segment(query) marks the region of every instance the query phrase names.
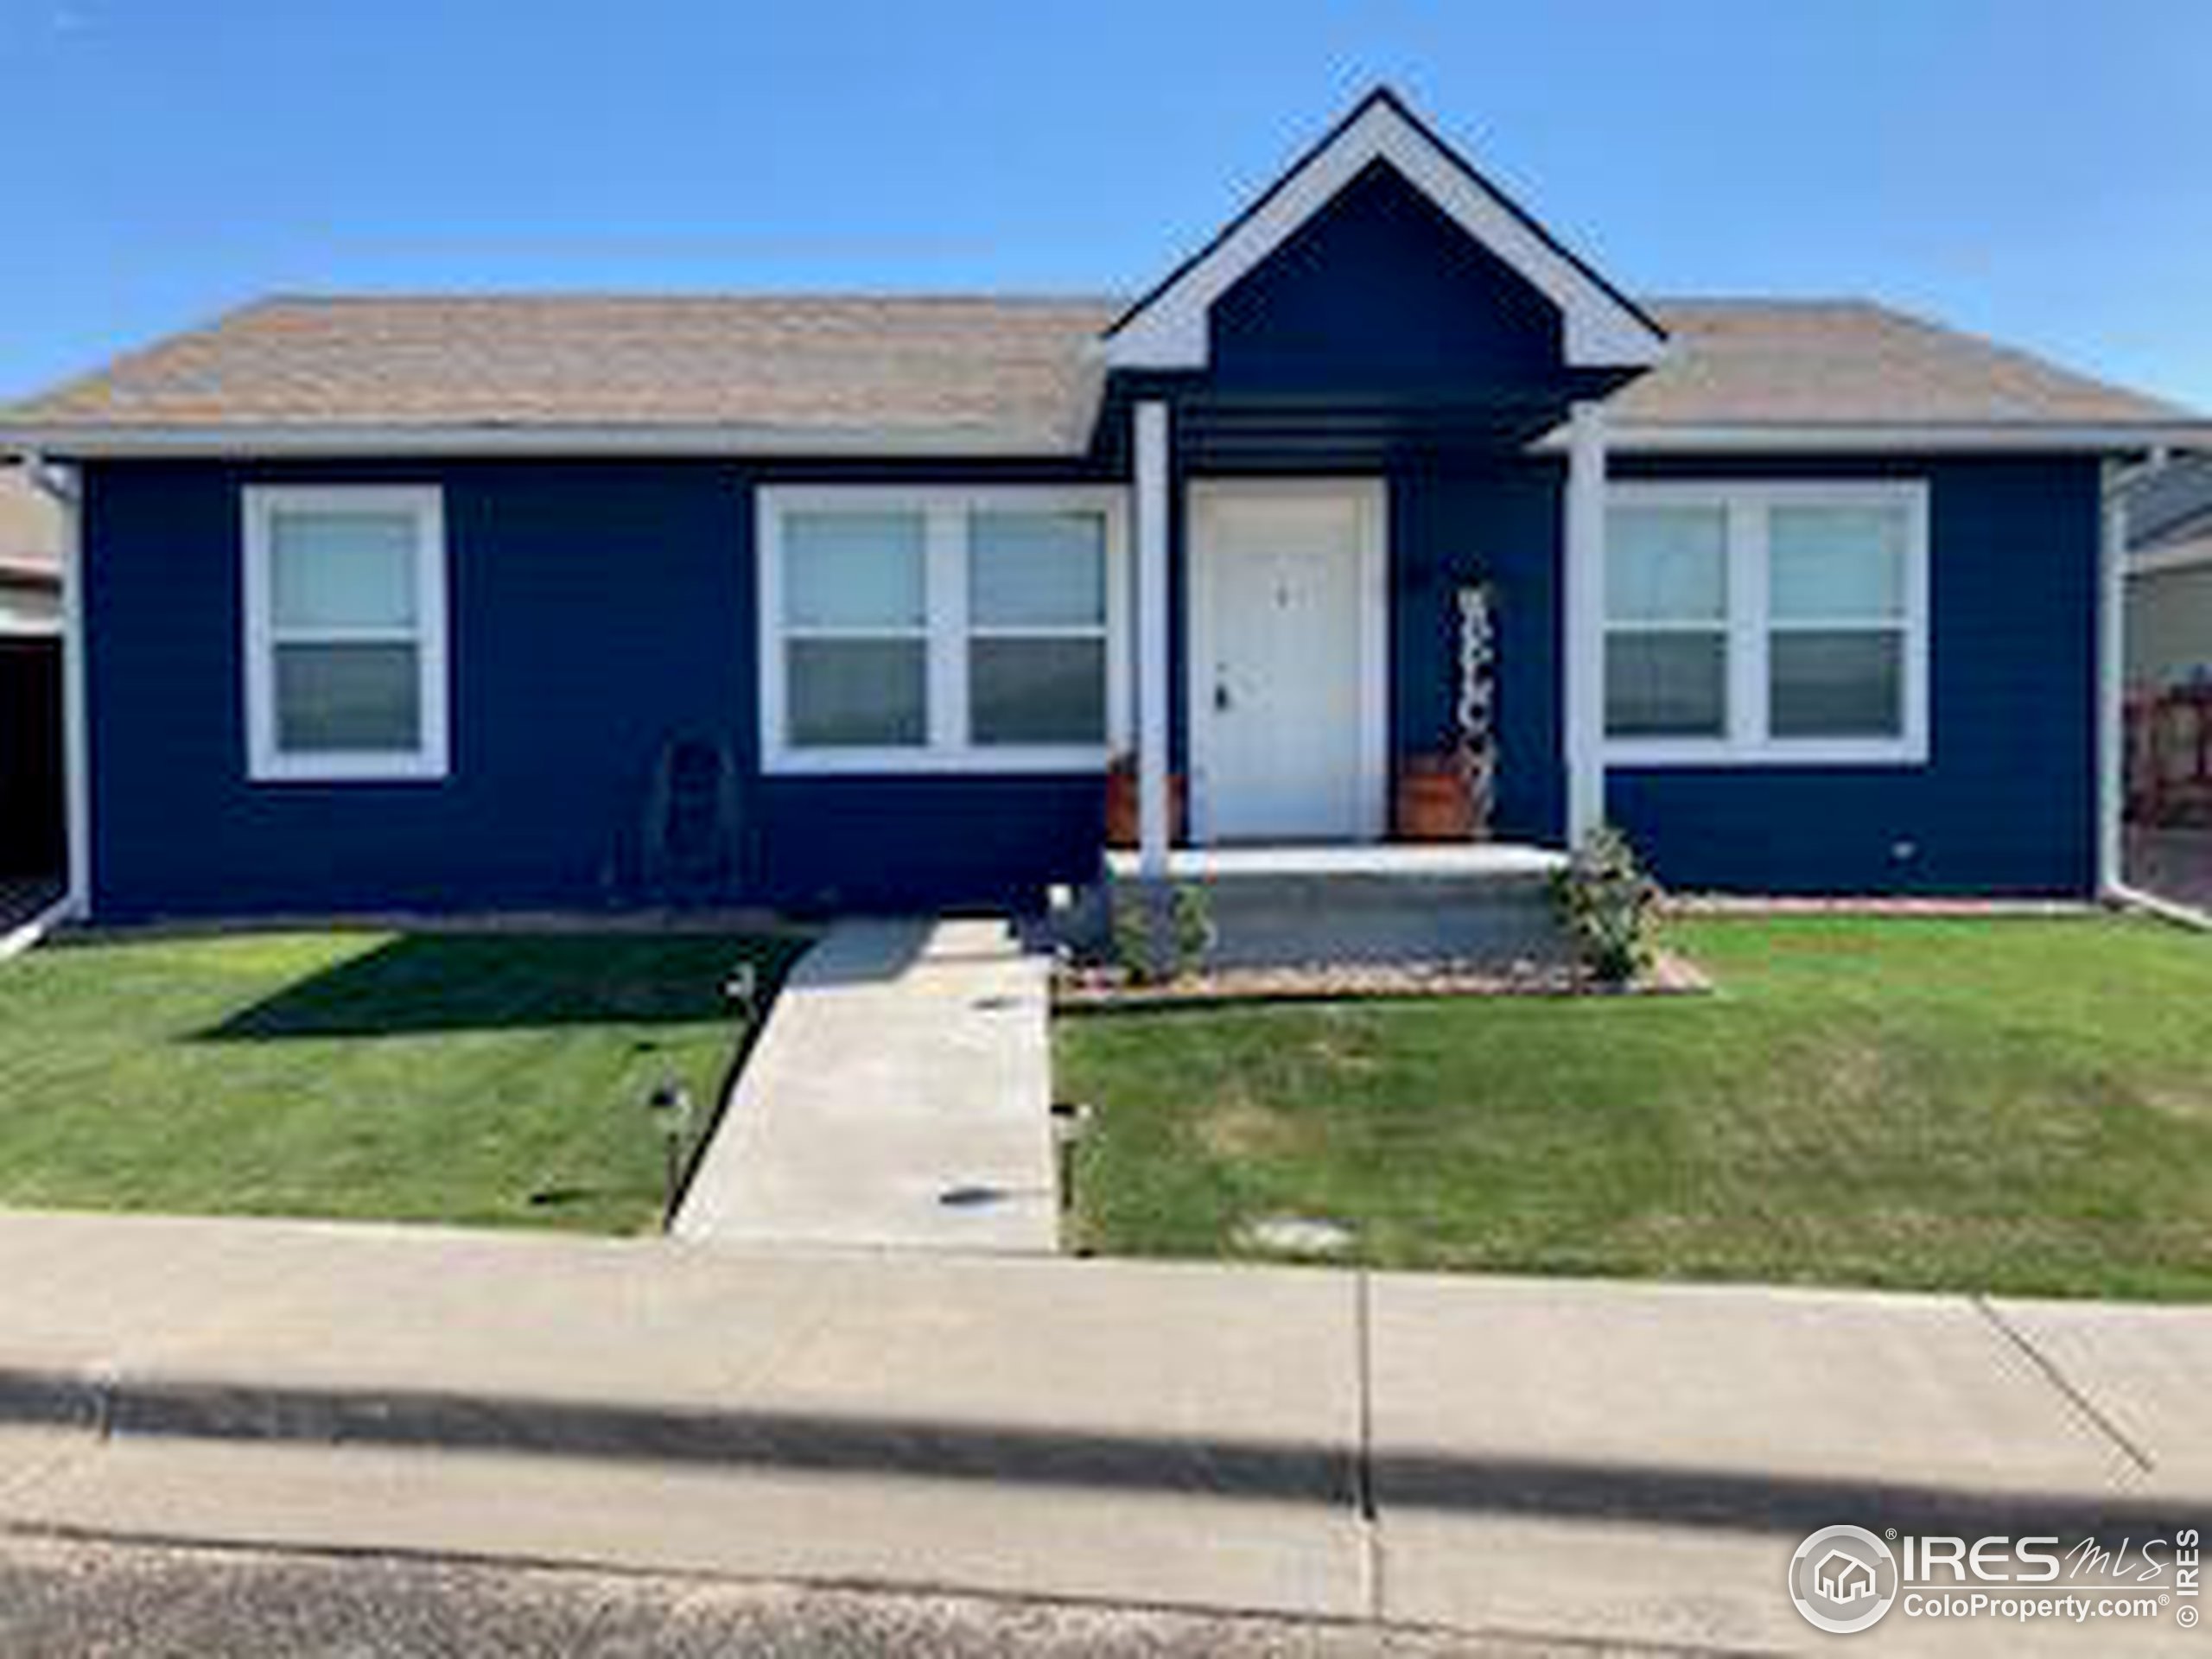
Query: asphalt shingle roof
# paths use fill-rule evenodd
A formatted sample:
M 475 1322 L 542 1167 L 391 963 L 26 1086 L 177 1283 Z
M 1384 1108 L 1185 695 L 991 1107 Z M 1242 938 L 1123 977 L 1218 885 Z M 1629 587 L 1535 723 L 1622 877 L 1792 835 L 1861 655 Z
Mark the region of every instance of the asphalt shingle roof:
M 544 429 L 729 431 L 807 442 L 885 432 L 1052 454 L 1079 448 L 1089 435 L 1102 380 L 1087 346 L 1121 309 L 1117 298 L 799 296 L 533 296 L 276 298 L 250 306 L 0 412 L 0 427 L 105 429 Z M 1614 418 L 1636 428 L 1782 425 L 2093 425 L 2195 420 L 2190 411 L 2084 377 L 1982 339 L 1861 301 L 1696 300 L 1650 303 L 1673 339 L 1667 360 L 1613 398 Z

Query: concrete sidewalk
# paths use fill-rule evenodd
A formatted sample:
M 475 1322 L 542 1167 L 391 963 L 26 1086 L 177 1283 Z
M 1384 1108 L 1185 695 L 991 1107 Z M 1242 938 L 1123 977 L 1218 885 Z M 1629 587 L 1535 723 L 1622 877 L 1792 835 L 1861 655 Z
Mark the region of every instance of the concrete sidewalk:
M 0 1218 L 0 1516 L 9 1526 L 265 1544 L 451 1554 L 1436 1624 L 1467 1630 L 1767 1650 L 1818 1647 L 1780 1590 L 1789 1553 L 1815 1528 L 1844 1520 L 1910 1530 L 2152 1533 L 2205 1522 L 2212 1503 L 2212 1440 L 2202 1429 L 2212 1319 L 2205 1311 L 1010 1258 L 767 1255 L 682 1245 L 283 1224 L 13 1215 Z M 2111 1631 L 1986 1624 L 1917 1626 L 1893 1617 L 1854 1646 L 1867 1652 L 2110 1652 Z M 2129 1650 L 2200 1650 L 2205 1637 L 2166 1624 L 2129 1628 Z
M 1048 963 L 1023 951 L 1003 921 L 840 921 L 810 950 L 789 976 L 675 1220 L 678 1236 L 725 1243 L 1051 1253 L 1058 1247 L 1058 1207 L 1051 1135 Z

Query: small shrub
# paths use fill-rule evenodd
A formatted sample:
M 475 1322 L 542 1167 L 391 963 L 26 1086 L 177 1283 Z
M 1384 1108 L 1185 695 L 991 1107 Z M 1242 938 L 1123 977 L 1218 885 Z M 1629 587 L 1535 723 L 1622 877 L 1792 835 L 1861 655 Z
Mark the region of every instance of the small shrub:
M 1186 882 L 1167 889 L 1144 883 L 1116 899 L 1113 911 L 1110 944 L 1114 960 L 1131 984 L 1160 984 L 1201 972 L 1217 937 L 1209 900 L 1202 887 Z
M 1630 982 L 1650 967 L 1656 955 L 1655 911 L 1660 891 L 1642 868 L 1626 837 L 1609 826 L 1600 826 L 1586 837 L 1554 880 L 1554 898 L 1583 966 L 1600 984 L 1619 985 Z
M 1154 947 L 1154 903 L 1148 892 L 1140 889 L 1125 894 L 1116 893 L 1112 906 L 1110 947 L 1114 962 L 1130 984 L 1146 985 L 1156 982 L 1163 976 L 1159 955 Z
M 1171 912 L 1175 949 L 1175 970 L 1179 976 L 1203 971 L 1217 937 L 1209 897 L 1201 885 L 1187 883 L 1178 886 L 1173 893 Z

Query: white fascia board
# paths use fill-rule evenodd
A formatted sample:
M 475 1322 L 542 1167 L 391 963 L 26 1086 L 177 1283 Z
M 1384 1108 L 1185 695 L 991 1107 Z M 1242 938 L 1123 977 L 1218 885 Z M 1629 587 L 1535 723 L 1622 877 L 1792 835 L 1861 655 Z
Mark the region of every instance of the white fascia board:
M 0 450 L 34 450 L 71 460 L 228 457 L 308 459 L 439 456 L 573 455 L 830 458 L 1065 458 L 1087 453 L 1085 438 L 1041 439 L 1033 432 L 969 427 L 862 429 L 744 426 L 598 427 L 546 425 L 325 426 L 238 425 L 0 427 Z
M 1262 263 L 1376 160 L 1386 161 L 1467 232 L 1541 292 L 1562 314 L 1566 360 L 1573 366 L 1648 366 L 1660 361 L 1667 348 L 1664 337 L 1549 242 L 1447 151 L 1387 102 L 1376 102 L 1280 184 L 1243 222 L 1103 339 L 1098 352 L 1109 368 L 1165 371 L 1204 369 L 1210 359 L 1210 309 L 1221 295 Z
M 1866 423 L 1683 425 L 1642 424 L 1617 419 L 1610 429 L 1613 453 L 1707 454 L 1928 454 L 1947 453 L 2023 454 L 2076 452 L 2104 455 L 2162 448 L 2212 449 L 2212 423 Z M 1565 453 L 1567 443 L 1563 426 L 1530 447 L 1540 453 Z

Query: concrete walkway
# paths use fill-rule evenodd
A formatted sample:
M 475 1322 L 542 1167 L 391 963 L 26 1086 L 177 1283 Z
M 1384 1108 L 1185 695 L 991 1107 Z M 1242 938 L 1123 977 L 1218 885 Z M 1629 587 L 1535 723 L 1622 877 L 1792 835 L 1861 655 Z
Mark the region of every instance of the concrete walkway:
M 785 984 L 676 1219 L 676 1233 L 690 1240 L 762 1244 L 1051 1252 L 1058 1247 L 1058 1211 L 1050 1118 L 1048 964 L 1023 952 L 1002 922 L 901 920 L 839 922 L 802 960 Z
M 397 1229 L 22 1215 L 0 1217 L 0 1527 L 346 1550 L 412 1552 L 1316 1615 L 1568 1640 L 1827 1653 L 1834 1644 L 1802 1622 L 1782 1591 L 1789 1554 L 1815 1528 L 1841 1522 L 1974 1538 L 1999 1532 L 2166 1535 L 2212 1510 L 2212 1438 L 2202 1430 L 2212 1310 L 1039 1259 L 794 1253 Z M 2126 1628 L 1892 1617 L 1853 1653 L 2203 1653 L 2208 1637 L 2164 1618 Z

